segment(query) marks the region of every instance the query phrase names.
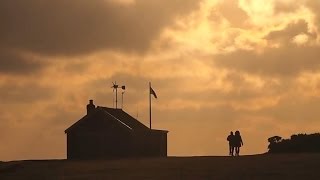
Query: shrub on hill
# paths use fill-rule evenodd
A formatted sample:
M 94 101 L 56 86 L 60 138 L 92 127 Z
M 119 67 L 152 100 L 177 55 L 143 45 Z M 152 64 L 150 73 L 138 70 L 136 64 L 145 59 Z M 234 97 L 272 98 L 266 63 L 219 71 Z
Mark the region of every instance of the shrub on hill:
M 315 133 L 313 134 L 297 134 L 292 135 L 290 139 L 283 139 L 279 136 L 275 136 L 268 138 L 269 146 L 268 144 L 268 149 L 269 149 L 268 153 L 320 153 L 320 133 Z

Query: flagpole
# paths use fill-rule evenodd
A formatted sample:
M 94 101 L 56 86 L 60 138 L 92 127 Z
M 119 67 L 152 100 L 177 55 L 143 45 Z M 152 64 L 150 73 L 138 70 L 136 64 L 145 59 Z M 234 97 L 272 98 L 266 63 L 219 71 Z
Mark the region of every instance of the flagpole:
M 151 109 L 151 82 L 149 82 L 149 116 L 150 130 L 152 126 L 151 125 L 151 121 L 152 123 L 151 118 L 152 115 L 151 112 L 152 114 Z

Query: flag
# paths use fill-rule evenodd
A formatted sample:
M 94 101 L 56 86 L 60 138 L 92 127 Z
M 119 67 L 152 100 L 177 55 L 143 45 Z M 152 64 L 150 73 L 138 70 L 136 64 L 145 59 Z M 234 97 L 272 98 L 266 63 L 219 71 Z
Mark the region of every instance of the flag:
M 150 85 L 150 94 L 152 94 L 156 99 L 157 97 L 157 96 L 155 92 Z

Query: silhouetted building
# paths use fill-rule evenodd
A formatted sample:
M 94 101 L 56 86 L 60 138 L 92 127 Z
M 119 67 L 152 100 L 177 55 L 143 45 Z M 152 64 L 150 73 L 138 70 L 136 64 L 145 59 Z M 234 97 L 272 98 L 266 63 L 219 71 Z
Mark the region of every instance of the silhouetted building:
M 67 159 L 91 159 L 112 158 L 135 157 L 162 157 L 167 156 L 167 135 L 168 131 L 150 129 L 136 119 L 131 116 L 121 109 L 117 109 L 104 107 L 94 106 L 92 99 L 87 106 L 87 115 L 86 115 L 67 129 L 64 131 L 67 135 Z

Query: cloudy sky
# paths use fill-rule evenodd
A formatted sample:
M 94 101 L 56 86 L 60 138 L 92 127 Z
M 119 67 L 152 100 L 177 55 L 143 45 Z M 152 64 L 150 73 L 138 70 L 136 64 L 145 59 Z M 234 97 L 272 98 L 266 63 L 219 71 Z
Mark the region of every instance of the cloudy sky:
M 294 133 L 310 133 L 319 131 L 320 123 L 320 15 L 320 1 L 315 0 L 124 0 L 0 0 L 0 7 L 0 134 L 0 160 L 66 158 L 66 137 L 63 131 L 87 113 L 85 107 L 89 99 L 93 99 L 96 105 L 113 107 L 112 80 L 128 87 L 124 95 L 124 110 L 148 126 L 148 84 L 150 80 L 158 96 L 153 102 L 153 128 L 169 130 L 168 153 L 173 156 L 200 155 L 227 155 L 228 151 L 226 137 L 231 130 L 241 130 L 245 145 L 242 149 L 242 154 L 254 154 L 267 152 L 267 137 L 278 135 L 287 138 Z

